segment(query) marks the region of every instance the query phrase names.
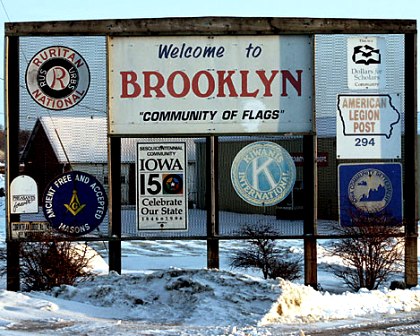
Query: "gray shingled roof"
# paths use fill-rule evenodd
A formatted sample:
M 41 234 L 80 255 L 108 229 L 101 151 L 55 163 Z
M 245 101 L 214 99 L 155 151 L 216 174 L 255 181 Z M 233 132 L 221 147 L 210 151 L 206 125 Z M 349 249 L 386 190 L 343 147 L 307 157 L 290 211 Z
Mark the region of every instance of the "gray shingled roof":
M 107 133 L 106 118 L 94 117 L 42 117 L 39 119 L 57 157 L 60 162 L 67 162 L 66 154 L 71 162 L 77 163 L 84 162 L 89 162 L 102 163 L 107 162 Z
M 71 163 L 105 163 L 108 161 L 107 154 L 107 118 L 93 116 L 91 117 L 41 117 L 39 120 L 60 163 L 61 162 L 67 162 L 66 153 Z M 137 142 L 145 142 L 149 141 L 158 142 L 187 141 L 187 153 L 188 161 L 195 161 L 195 138 L 123 138 L 121 142 L 121 162 L 134 162 L 136 158 L 136 146 Z

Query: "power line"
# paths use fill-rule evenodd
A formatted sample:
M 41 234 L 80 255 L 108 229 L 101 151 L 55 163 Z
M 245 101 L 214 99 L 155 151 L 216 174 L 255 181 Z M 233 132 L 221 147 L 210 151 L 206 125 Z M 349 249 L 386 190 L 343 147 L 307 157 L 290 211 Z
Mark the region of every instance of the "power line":
M 4 11 L 7 18 L 10 23 L 11 21 L 11 20 L 6 9 L 5 4 L 4 6 L 3 0 L 0 0 L 3 10 Z

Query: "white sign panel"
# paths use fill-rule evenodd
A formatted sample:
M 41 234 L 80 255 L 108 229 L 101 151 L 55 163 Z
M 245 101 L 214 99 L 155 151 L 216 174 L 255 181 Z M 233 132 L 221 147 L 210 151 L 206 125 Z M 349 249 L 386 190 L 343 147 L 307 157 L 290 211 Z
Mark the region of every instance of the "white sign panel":
M 187 195 L 186 146 L 185 142 L 163 143 L 137 143 L 137 210 L 138 230 L 186 230 L 188 221 Z
M 347 39 L 347 60 L 348 82 L 348 88 L 353 89 L 361 90 L 368 89 L 382 89 L 386 87 L 386 73 L 385 69 L 386 41 L 384 37 L 352 37 Z
M 51 232 L 51 228 L 48 222 L 43 222 L 36 221 L 32 222 L 11 222 L 11 233 L 12 239 L 22 239 L 29 238 L 32 236 L 39 237 L 43 234 L 47 234 Z
M 358 94 L 350 95 L 348 94 L 338 95 L 337 109 L 337 158 L 344 159 L 359 159 L 363 158 L 376 159 L 394 159 L 401 158 L 401 100 L 399 94 L 376 94 L 366 95 Z
M 312 40 L 310 36 L 185 36 L 155 37 L 110 37 L 108 42 L 109 52 L 109 131 L 111 135 L 150 134 L 186 134 L 247 133 L 312 132 L 313 60 Z
M 12 180 L 10 187 L 10 213 L 15 214 L 38 213 L 38 190 L 37 185 L 35 181 L 32 177 L 25 175 L 21 175 Z

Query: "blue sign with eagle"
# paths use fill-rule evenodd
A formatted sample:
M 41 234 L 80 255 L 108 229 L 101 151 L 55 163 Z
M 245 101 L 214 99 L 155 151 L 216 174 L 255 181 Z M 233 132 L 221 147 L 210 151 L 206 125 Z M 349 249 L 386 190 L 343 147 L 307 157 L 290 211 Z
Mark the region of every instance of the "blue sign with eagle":
M 365 222 L 389 225 L 401 225 L 403 217 L 402 204 L 402 169 L 400 163 L 371 163 L 367 164 L 340 164 L 338 168 L 339 190 L 339 217 L 341 226 L 355 226 Z

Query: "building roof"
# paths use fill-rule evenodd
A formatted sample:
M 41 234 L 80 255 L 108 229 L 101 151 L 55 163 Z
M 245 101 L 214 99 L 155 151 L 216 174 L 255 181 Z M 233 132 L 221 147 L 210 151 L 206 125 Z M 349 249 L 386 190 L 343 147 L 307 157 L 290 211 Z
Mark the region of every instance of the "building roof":
M 42 127 L 53 149 L 58 161 L 62 163 L 70 162 L 73 163 L 108 163 L 107 134 L 107 121 L 106 117 L 75 117 L 71 116 L 65 117 L 57 117 L 42 117 L 38 119 L 34 127 L 29 141 L 24 150 L 24 156 L 31 146 L 31 141 L 39 130 L 39 127 Z M 122 138 L 121 145 L 121 162 L 134 162 L 136 159 L 136 146 L 137 142 L 167 142 L 180 141 L 180 138 Z M 195 143 L 193 138 L 182 138 L 182 141 L 187 141 L 187 153 L 188 161 L 195 161 Z
M 67 157 L 70 162 L 93 162 L 98 163 L 107 162 L 107 133 L 106 118 L 94 117 L 41 117 L 39 120 L 54 151 L 59 162 L 67 162 Z

